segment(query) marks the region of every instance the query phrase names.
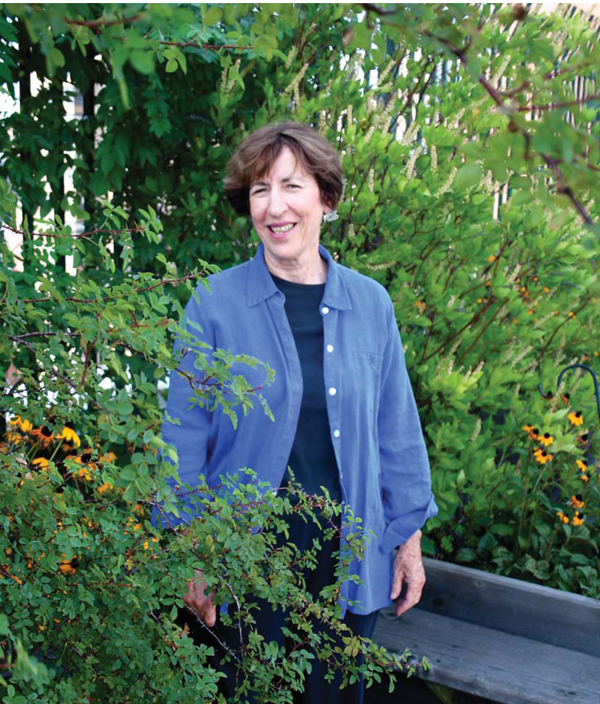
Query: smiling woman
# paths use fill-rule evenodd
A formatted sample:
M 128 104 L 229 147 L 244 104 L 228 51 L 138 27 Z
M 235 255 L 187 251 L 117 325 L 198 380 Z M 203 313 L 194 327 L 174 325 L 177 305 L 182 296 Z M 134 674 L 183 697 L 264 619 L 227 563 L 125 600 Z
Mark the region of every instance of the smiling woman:
M 189 378 L 172 373 L 167 408 L 168 419 L 163 428 L 163 439 L 178 450 L 180 480 L 193 485 L 202 474 L 210 485 L 241 467 L 249 467 L 273 487 L 286 487 L 292 474 L 306 492 L 342 501 L 361 519 L 364 533 L 374 535 L 362 560 L 353 562 L 350 570 L 359 580 L 337 584 L 342 618 L 357 635 L 370 638 L 378 610 L 395 600 L 398 615 L 418 602 L 425 579 L 420 550 L 420 527 L 437 511 L 431 491 L 428 461 L 391 299 L 382 285 L 335 262 L 319 241 L 321 222 L 337 207 L 343 184 L 339 154 L 316 130 L 301 124 L 289 122 L 262 127 L 244 140 L 230 160 L 225 181 L 225 194 L 238 214 L 250 216 L 261 243 L 253 260 L 209 277 L 210 292 L 201 284 L 185 309 L 188 331 L 212 349 L 220 348 L 257 357 L 275 371 L 275 383 L 262 391 L 275 420 L 254 412 L 240 418 L 236 431 L 223 416 L 189 404 Z M 324 544 L 319 528 L 289 518 L 289 540 L 302 550 L 319 540 L 322 546 L 315 571 L 305 576 L 308 591 L 316 600 L 323 588 L 336 586 L 336 570 L 349 528 L 345 520 L 337 522 L 338 537 Z M 239 651 L 241 633 L 223 623 L 200 570 L 183 598 L 188 610 L 204 623 L 202 629 L 186 613 L 192 634 L 209 645 L 221 644 L 229 651 Z M 327 663 L 316 660 L 296 703 L 358 704 L 363 701 L 362 681 L 339 691 L 339 673 L 331 684 L 326 683 Z M 286 639 L 286 613 L 274 612 L 266 602 L 256 616 L 256 628 L 265 639 L 294 649 L 293 635 Z M 192 350 L 180 362 L 186 376 L 197 375 Z M 235 673 L 228 672 L 222 686 L 225 695 L 234 696 Z M 401 546 L 394 560 L 391 551 Z M 399 597 L 404 582 L 407 594 Z

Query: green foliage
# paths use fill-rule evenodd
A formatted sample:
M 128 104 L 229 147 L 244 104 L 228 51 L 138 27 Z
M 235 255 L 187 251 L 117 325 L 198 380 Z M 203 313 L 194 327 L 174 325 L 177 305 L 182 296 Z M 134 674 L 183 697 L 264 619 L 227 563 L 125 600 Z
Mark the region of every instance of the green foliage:
M 21 110 L 1 118 L 0 153 L 10 183 L 0 179 L 0 217 L 24 238 L 19 267 L 5 245 L 0 346 L 2 368 L 17 367 L 31 402 L 9 393 L 3 409 L 60 433 L 70 420 L 91 450 L 100 477 L 123 493 L 117 501 L 149 500 L 159 473 L 172 471 L 152 453 L 160 447 L 156 384 L 171 365 L 169 343 L 185 300 L 209 261 L 225 267 L 251 258 L 257 242 L 247 221 L 234 215 L 223 198 L 221 184 L 228 155 L 251 130 L 276 119 L 310 122 L 341 150 L 346 183 L 337 221 L 326 226 L 322 239 L 339 261 L 382 282 L 392 295 L 432 461 L 433 483 L 441 513 L 429 525 L 424 545 L 428 553 L 598 597 L 598 504 L 596 423 L 591 385 L 572 372 L 567 378 L 574 406 L 540 398 L 537 383 L 550 389 L 563 365 L 582 361 L 598 368 L 599 132 L 597 83 L 600 43 L 586 20 L 486 5 L 389 5 L 382 14 L 343 4 L 114 5 L 3 5 L 0 14 L 0 80 L 11 95 L 32 71 L 44 79 L 38 91 L 23 95 Z M 255 396 L 241 378 L 227 377 L 227 356 L 219 369 L 228 392 L 213 402 L 248 411 Z M 529 425 L 553 436 L 552 461 L 540 465 L 522 428 Z M 17 464 L 12 453 L 6 481 L 24 481 L 19 498 L 38 488 L 40 473 Z M 65 118 L 61 91 L 66 81 L 84 96 L 83 119 Z M 29 632 L 46 621 L 19 624 L 8 613 L 12 648 L 33 646 Z M 582 411 L 589 440 L 582 446 L 567 418 L 569 412 Z M 83 219 L 89 236 L 73 238 L 66 216 Z M 62 491 L 94 496 L 83 476 Z M 58 517 L 47 500 L 43 531 L 56 530 Z M 583 525 L 573 525 L 572 497 L 585 504 Z M 70 477 L 64 456 L 47 477 Z M 80 269 L 76 277 L 64 276 L 65 257 Z M 144 587 L 158 601 L 163 588 L 149 581 Z M 13 194 L 23 206 L 23 220 L 16 223 Z M 589 482 L 583 482 L 576 460 L 586 463 Z M 104 561 L 119 560 L 115 549 L 107 546 Z M 133 610 L 153 634 L 146 612 Z M 63 187 L 66 170 L 73 174 L 73 187 Z M 113 464 L 99 461 L 108 451 L 116 454 Z M 27 547 L 10 545 L 25 561 Z M 574 78 L 587 89 L 575 95 Z M 75 694 L 61 693 L 62 701 L 76 701 Z M 50 415 L 45 399 L 57 398 Z M 20 588 L 10 577 L 1 585 Z M 48 228 L 50 237 L 31 235 Z

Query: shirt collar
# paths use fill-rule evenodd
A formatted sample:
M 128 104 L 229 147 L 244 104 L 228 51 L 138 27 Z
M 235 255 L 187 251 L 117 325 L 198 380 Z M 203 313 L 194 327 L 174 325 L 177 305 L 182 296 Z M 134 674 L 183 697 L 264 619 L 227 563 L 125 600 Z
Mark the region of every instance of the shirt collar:
M 258 246 L 256 254 L 250 263 L 250 271 L 248 281 L 247 301 L 249 306 L 253 306 L 265 300 L 279 291 L 270 274 L 264 259 L 264 246 L 262 242 Z M 341 267 L 333 259 L 329 252 L 323 245 L 319 245 L 319 254 L 328 264 L 326 284 L 322 303 L 334 309 L 346 310 L 352 308 L 348 293 L 340 271 Z

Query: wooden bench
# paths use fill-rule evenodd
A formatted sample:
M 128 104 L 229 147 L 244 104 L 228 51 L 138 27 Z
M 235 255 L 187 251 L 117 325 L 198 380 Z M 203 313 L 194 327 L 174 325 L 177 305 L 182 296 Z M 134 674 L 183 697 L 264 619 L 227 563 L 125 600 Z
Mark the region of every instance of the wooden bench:
M 418 660 L 425 655 L 432 665 L 429 670 L 418 669 L 417 676 L 425 680 L 504 704 L 600 704 L 600 601 L 554 589 L 430 559 L 425 559 L 427 581 L 422 600 L 418 607 L 397 618 L 391 608 L 380 612 L 372 640 L 400 654 L 407 646 Z

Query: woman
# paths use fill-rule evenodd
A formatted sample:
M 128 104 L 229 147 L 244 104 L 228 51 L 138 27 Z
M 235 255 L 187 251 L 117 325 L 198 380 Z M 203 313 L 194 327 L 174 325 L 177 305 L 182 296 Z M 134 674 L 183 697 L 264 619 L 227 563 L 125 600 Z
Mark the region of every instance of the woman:
M 255 356 L 275 369 L 275 383 L 263 391 L 275 417 L 274 423 L 258 411 L 241 418 L 236 431 L 219 409 L 212 414 L 197 407 L 189 412 L 189 383 L 177 373 L 171 376 L 167 413 L 182 424 L 164 423 L 164 439 L 178 449 L 180 478 L 193 485 L 201 472 L 214 485 L 222 473 L 248 466 L 276 488 L 285 484 L 288 465 L 307 493 L 319 493 L 324 486 L 333 498 L 345 501 L 375 535 L 363 559 L 351 567 L 362 583 L 344 583 L 340 599 L 345 621 L 359 634 L 370 638 L 378 610 L 393 600 L 399 615 L 418 602 L 425 579 L 420 550 L 420 527 L 437 511 L 431 491 L 428 461 L 415 403 L 406 369 L 392 301 L 382 285 L 335 262 L 319 241 L 322 220 L 334 219 L 343 184 L 339 153 L 317 132 L 303 124 L 290 122 L 265 126 L 248 136 L 229 161 L 224 192 L 237 213 L 250 216 L 261 243 L 252 260 L 210 277 L 210 293 L 201 285 L 185 309 L 191 331 L 212 347 Z M 208 627 L 215 626 L 217 611 L 200 572 L 196 581 L 188 584 L 184 602 Z M 322 673 L 315 666 L 303 701 L 317 702 L 321 696 L 339 702 L 362 702 L 362 686 L 338 692 L 323 686 Z M 310 587 L 316 591 L 334 577 L 330 547 Z M 306 529 L 295 525 L 292 543 L 311 544 Z M 189 372 L 194 370 L 191 352 L 182 362 Z M 346 609 L 348 600 L 361 604 Z M 404 583 L 407 592 L 399 598 Z

